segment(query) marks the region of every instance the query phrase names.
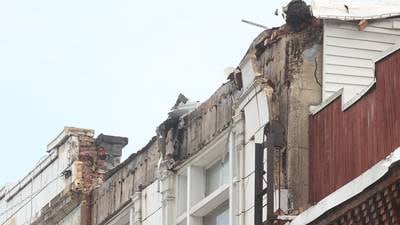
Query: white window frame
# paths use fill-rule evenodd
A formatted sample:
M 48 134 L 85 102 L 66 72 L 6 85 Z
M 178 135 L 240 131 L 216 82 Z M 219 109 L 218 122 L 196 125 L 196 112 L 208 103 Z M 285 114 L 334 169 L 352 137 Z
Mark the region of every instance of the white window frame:
M 178 225 L 185 221 L 186 221 L 186 225 L 203 225 L 203 217 L 207 215 L 217 208 L 226 201 L 229 201 L 229 216 L 234 214 L 233 211 L 234 208 L 229 199 L 233 189 L 233 168 L 235 157 L 234 158 L 235 153 L 229 154 L 228 138 L 229 136 L 228 129 L 216 138 L 191 159 L 187 160 L 177 171 L 177 176 L 186 173 L 187 177 L 187 206 L 186 212 L 176 216 L 176 224 Z M 206 196 L 205 193 L 206 186 L 205 177 L 205 170 L 224 158 L 229 157 L 229 163 L 228 165 L 230 178 L 227 183 L 220 186 L 215 190 Z M 233 224 L 232 217 L 230 216 L 229 220 L 229 224 Z M 179 199 L 175 199 L 178 205 Z

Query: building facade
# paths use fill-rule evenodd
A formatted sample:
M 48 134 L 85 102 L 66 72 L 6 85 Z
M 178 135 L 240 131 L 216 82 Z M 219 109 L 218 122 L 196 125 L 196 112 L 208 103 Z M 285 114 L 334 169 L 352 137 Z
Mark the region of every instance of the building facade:
M 330 1 L 314 1 L 309 7 L 301 0 L 293 0 L 285 8 L 286 22 L 283 26 L 263 31 L 252 43 L 237 68 L 231 71 L 226 82 L 203 103 L 190 102 L 185 96 L 180 95 L 165 121 L 157 127 L 155 136 L 141 149 L 120 163 L 121 149 L 128 143 L 126 138 L 101 135 L 95 138 L 92 130 L 67 128 L 48 146 L 48 156 L 17 185 L 5 187 L 0 191 L 1 225 L 40 224 L 133 225 L 222 225 L 301 224 L 399 224 L 399 163 L 400 127 L 399 95 L 400 85 L 399 28 L 400 5 L 388 2 L 375 5 L 340 4 Z
M 89 207 L 87 203 L 87 199 L 91 190 L 102 184 L 104 174 L 111 168 L 119 164 L 122 148 L 128 143 L 126 138 L 103 135 L 102 134 L 95 138 L 93 130 L 65 127 L 61 133 L 47 146 L 47 151 L 48 155 L 40 161 L 32 171 L 16 184 L 6 188 L 2 188 L 0 196 L 1 213 L 0 218 L 0 224 L 20 225 L 29 224 L 84 224 Z

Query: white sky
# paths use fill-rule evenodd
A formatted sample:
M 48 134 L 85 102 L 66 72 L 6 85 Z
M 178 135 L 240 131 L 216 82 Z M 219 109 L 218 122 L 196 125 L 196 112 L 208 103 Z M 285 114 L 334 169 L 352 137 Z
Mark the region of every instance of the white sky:
M 274 0 L 222 0 L 218 1 L 152 0 L 141 1 L 135 0 L 0 0 L 0 136 L 1 146 L 0 169 L 0 184 L 21 179 L 45 153 L 46 145 L 66 126 L 72 126 L 95 129 L 96 134 L 102 133 L 129 137 L 129 145 L 123 150 L 124 158 L 144 146 L 155 133 L 156 126 L 166 118 L 168 110 L 174 103 L 179 93 L 183 93 L 191 100 L 206 100 L 226 79 L 222 71 L 229 66 L 237 66 L 251 42 L 263 30 L 240 22 L 241 19 L 247 19 L 269 27 L 281 25 L 283 20 L 272 13 L 288 1 Z

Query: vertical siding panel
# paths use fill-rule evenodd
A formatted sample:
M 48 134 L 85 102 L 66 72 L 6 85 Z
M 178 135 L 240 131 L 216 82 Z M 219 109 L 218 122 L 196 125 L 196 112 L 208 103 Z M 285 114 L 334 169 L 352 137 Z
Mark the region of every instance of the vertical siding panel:
M 388 155 L 396 148 L 400 145 L 400 52 L 397 51 L 376 64 L 376 85 L 356 103 L 344 112 L 341 109 L 342 102 L 340 97 L 335 100 L 329 105 L 315 115 L 310 116 L 310 202 L 315 203 L 361 174 Z

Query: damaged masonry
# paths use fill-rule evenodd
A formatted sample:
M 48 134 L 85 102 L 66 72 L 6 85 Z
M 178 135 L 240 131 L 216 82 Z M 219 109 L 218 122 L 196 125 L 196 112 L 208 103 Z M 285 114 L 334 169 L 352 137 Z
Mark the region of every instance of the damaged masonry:
M 294 0 L 284 7 L 287 24 L 261 32 L 254 40 L 236 69 L 232 70 L 224 84 L 202 103 L 189 101 L 184 95 L 180 95 L 165 121 L 159 125 L 147 145 L 120 163 L 122 148 L 128 144 L 127 138 L 101 134 L 95 137 L 93 130 L 67 127 L 47 146 L 48 156 L 15 185 L 7 185 L 0 189 L 0 225 L 7 225 L 160 225 L 251 225 L 276 224 L 400 224 L 400 103 L 400 4 L 386 0 L 379 4 L 343 4 L 332 1 L 314 0 L 310 6 L 299 0 Z

